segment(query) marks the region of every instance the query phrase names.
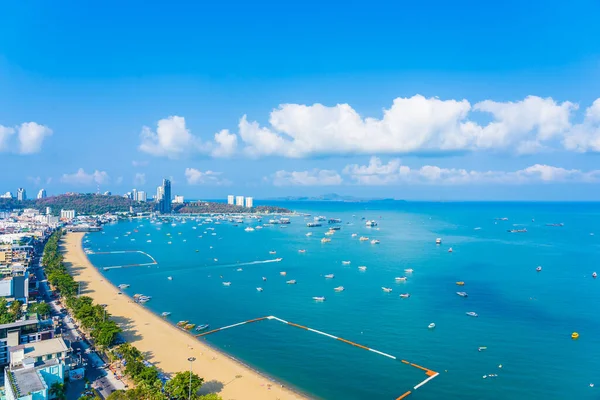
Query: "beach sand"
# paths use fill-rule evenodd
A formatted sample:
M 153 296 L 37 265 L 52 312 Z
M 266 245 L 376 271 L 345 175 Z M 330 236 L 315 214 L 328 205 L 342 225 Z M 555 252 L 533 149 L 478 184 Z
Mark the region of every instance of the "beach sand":
M 119 290 L 105 279 L 89 261 L 82 248 L 83 233 L 67 233 L 62 242 L 65 261 L 76 281 L 81 282 L 81 294 L 92 297 L 97 304 L 107 304 L 107 310 L 122 328 L 124 337 L 146 355 L 147 359 L 167 374 L 190 370 L 189 357 L 196 357 L 192 370 L 205 380 L 206 389 L 213 388 L 224 400 L 283 399 L 302 399 L 306 398 L 285 388 L 221 353 L 175 327 L 142 306 L 132 302 L 129 297 L 117 294 Z

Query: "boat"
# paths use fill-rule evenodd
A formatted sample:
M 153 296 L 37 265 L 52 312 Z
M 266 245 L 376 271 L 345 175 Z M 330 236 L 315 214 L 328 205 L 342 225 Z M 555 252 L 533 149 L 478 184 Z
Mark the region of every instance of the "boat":
M 331 239 L 329 238 L 322 238 L 321 241 L 321 243 L 326 243 L 331 242 Z
M 251 232 L 254 231 L 254 228 L 250 227 L 246 227 L 244 230 L 247 232 Z
M 428 326 L 429 329 L 434 329 L 436 327 L 435 323 L 430 323 Z
M 231 284 L 231 282 L 223 282 L 222 284 L 225 286 L 230 286 Z
M 262 287 L 258 287 L 255 289 L 259 292 L 262 292 L 263 290 L 263 288 Z
M 526 233 L 527 231 L 527 229 L 525 228 L 521 229 L 513 229 L 507 231 L 510 233 Z
M 407 279 L 407 277 L 397 277 L 396 276 L 395 281 L 399 282 L 402 281 L 406 281 Z
M 170 312 L 165 312 L 161 313 L 162 318 L 163 317 L 166 317 L 170 315 L 172 313 Z
M 326 219 L 326 217 L 322 216 L 318 216 L 313 218 L 315 222 L 316 221 L 319 222 L 327 220 Z
M 312 297 L 312 299 L 318 302 L 322 302 L 325 301 L 325 297 L 319 296 L 314 296 L 316 297 Z
M 267 278 L 266 277 L 262 277 L 263 282 L 264 281 L 267 281 Z
M 285 284 L 296 284 L 296 280 L 289 280 L 285 282 L 287 283 Z
M 214 262 L 218 262 L 218 259 L 216 258 L 214 258 Z M 212 246 L 211 247 L 212 249 Z
M 329 224 L 341 223 L 342 221 L 341 219 L 337 218 L 330 218 L 328 221 Z
M 403 271 L 406 273 L 412 273 L 414 270 L 410 268 L 406 269 Z
M 392 288 L 384 287 L 382 287 L 382 290 L 387 293 L 392 292 Z
M 284 271 L 281 271 L 280 274 L 281 276 L 285 276 L 288 274 Z
M 350 261 L 342 261 L 342 264 L 344 265 L 348 265 L 352 262 Z
M 451 246 L 448 250 L 449 253 L 452 253 L 453 251 L 452 247 Z
M 188 324 L 189 321 L 185 320 L 181 320 L 183 321 L 179 321 L 177 324 L 177 326 L 182 327 Z
M 458 281 L 457 280 L 456 285 L 460 286 L 464 286 L 465 284 L 465 282 L 463 281 Z
M 407 293 L 400 294 L 400 297 L 403 298 L 409 298 L 410 296 L 410 294 L 408 293 Z
M 333 289 L 335 290 L 333 291 L 337 292 L 341 292 L 345 290 L 343 286 L 339 286 Z
M 167 280 L 168 279 L 169 280 L 173 280 L 172 276 L 168 276 Z
M 368 241 L 369 239 L 368 237 L 362 236 L 358 239 L 361 241 Z
M 360 266 L 357 268 L 361 271 L 366 271 L 367 269 L 367 267 L 365 266 Z
M 319 223 L 315 222 L 310 222 L 305 225 L 310 228 L 317 227 L 323 226 Z
M 306 233 L 307 238 L 308 237 L 312 236 L 312 232 L 307 232 L 309 233 Z
M 119 284 L 118 287 L 120 289 L 125 289 L 131 286 L 128 284 Z
M 593 272 L 592 275 L 593 278 L 596 278 L 597 277 L 597 273 L 595 272 Z
M 542 271 L 542 267 L 540 266 L 539 265 L 536 269 L 537 272 L 541 272 Z
M 480 346 L 478 349 L 479 352 L 487 350 L 487 347 L 485 346 Z
M 307 250 L 301 249 L 297 251 L 300 253 L 305 253 L 306 251 Z
M 472 312 L 466 312 L 466 315 L 473 317 L 478 317 L 478 314 L 474 312 L 470 311 Z
M 197 324 L 189 323 L 191 324 L 186 324 L 184 327 L 184 329 L 189 330 L 193 329 L 196 325 Z
M 456 294 L 462 297 L 468 297 L 468 294 L 467 293 L 463 291 L 458 291 L 460 292 L 456 292 Z
M 336 232 L 331 230 L 326 232 L 325 231 L 325 235 L 330 236 L 334 234 Z
M 244 270 L 241 268 L 237 268 L 236 270 L 237 272 L 241 272 Z
M 366 221 L 365 225 L 368 227 L 375 227 L 379 224 L 374 220 L 369 220 L 367 221 Z
M 371 244 L 380 244 L 380 241 L 376 239 L 372 239 L 374 240 L 371 240 Z
M 209 324 L 204 324 L 197 326 L 195 330 L 198 331 L 202 331 L 208 328 L 209 326 Z
M 325 278 L 330 279 L 334 278 L 334 274 L 328 274 L 324 276 Z
M 276 257 L 275 262 L 280 262 L 284 259 L 282 258 L 277 258 Z
M 435 241 L 436 245 L 440 245 L 442 243 L 442 239 L 440 238 L 436 238 L 436 239 Z
M 151 240 L 147 240 L 147 243 L 151 243 Z
M 547 224 L 546 225 L 546 226 L 555 227 L 563 227 L 564 225 L 564 223 L 549 223 Z
M 330 227 L 329 230 L 332 231 L 338 231 L 342 228 L 339 226 L 332 226 L 334 227 Z
M 269 254 L 276 254 L 276 251 L 269 251 Z
M 352 237 L 356 237 L 359 235 L 355 233 L 354 233 L 350 236 Z

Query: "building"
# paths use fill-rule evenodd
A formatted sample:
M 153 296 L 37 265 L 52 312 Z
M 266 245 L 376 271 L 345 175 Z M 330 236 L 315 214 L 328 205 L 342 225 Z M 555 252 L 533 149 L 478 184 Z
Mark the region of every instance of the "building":
M 175 195 L 175 197 L 173 201 L 173 203 L 179 204 L 183 204 L 184 202 L 184 196 L 180 195 Z
M 235 197 L 234 195 L 228 195 L 227 200 L 227 204 L 232 205 L 234 205 L 234 201 Z
M 243 207 L 244 205 L 244 196 L 236 196 L 236 205 L 239 206 Z
M 40 189 L 40 190 L 37 195 L 37 199 L 42 199 L 47 197 L 47 194 L 45 189 Z
M 76 215 L 74 210 L 65 210 L 61 209 L 60 215 L 60 219 L 63 220 L 72 220 L 74 219 Z
M 46 215 L 51 215 L 52 213 L 51 214 L 51 209 L 50 207 L 46 207 Z
M 31 319 L 26 319 L 6 324 L 0 324 L 0 365 L 5 365 L 9 363 L 9 348 L 18 345 L 34 343 L 54 338 L 54 327 L 51 320 L 45 321 L 41 321 L 36 318 Z
M 162 196 L 160 197 L 159 204 L 159 209 L 161 213 L 171 213 L 171 182 L 167 179 L 163 179 L 163 183 L 161 192 Z
M 248 208 L 252 208 L 253 206 L 253 198 L 251 197 L 246 197 L 245 202 L 245 207 Z
M 112 195 L 111 191 L 106 191 L 102 194 L 106 196 L 110 196 Z
M 9 191 L 7 192 L 2 195 L 0 195 L 0 198 L 4 198 L 11 199 L 13 198 L 13 196 L 12 192 Z
M 18 188 L 17 196 L 17 200 L 20 201 L 25 201 L 27 198 L 26 194 L 26 190 L 23 188 Z
M 137 201 L 146 202 L 147 200 L 147 195 L 145 191 L 138 191 L 137 194 Z
M 164 196 L 163 186 L 158 186 L 157 188 L 157 192 L 155 197 L 157 202 L 160 202 Z

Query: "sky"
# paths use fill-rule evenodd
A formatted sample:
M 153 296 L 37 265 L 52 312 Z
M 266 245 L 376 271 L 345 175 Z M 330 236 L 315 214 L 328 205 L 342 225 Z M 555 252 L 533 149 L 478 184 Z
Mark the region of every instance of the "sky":
M 126 193 L 134 188 L 153 194 L 163 178 L 171 178 L 173 194 L 214 200 L 232 194 L 266 198 L 285 196 L 310 196 L 333 192 L 346 195 L 421 200 L 600 200 L 600 4 L 597 0 L 476 2 L 472 1 L 263 1 L 106 1 L 100 3 L 31 1 L 0 3 L 0 193 L 24 187 L 31 198 L 43 187 L 51 195 L 69 191 Z

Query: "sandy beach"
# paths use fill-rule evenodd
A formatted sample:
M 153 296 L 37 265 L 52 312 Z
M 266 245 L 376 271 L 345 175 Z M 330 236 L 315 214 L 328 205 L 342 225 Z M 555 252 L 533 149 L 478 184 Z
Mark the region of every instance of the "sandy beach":
M 124 330 L 124 337 L 146 355 L 147 359 L 167 374 L 171 374 L 189 369 L 190 363 L 186 360 L 190 357 L 197 358 L 193 365 L 193 371 L 205 380 L 206 389 L 211 388 L 226 400 L 281 399 L 307 399 L 302 396 L 287 389 L 263 376 L 178 329 L 150 311 L 135 303 L 127 296 L 118 295 L 118 289 L 105 279 L 89 261 L 82 248 L 83 233 L 68 233 L 64 238 L 62 244 L 66 263 L 69 267 L 76 281 L 82 282 L 82 294 L 92 297 L 97 304 L 107 304 L 107 310 Z

